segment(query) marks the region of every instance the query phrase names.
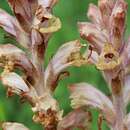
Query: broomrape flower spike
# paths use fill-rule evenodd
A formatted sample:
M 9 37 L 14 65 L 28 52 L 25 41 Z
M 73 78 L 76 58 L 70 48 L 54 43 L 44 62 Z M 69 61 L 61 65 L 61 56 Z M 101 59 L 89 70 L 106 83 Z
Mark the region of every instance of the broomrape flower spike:
M 60 121 L 64 121 L 63 118 L 63 110 L 60 110 L 59 105 L 57 101 L 53 96 L 54 91 L 57 86 L 59 80 L 63 79 L 64 76 L 68 76 L 68 72 L 65 71 L 66 68 L 70 66 L 80 66 L 86 63 L 85 58 L 81 55 L 80 49 L 84 46 L 77 40 L 66 43 L 59 48 L 56 53 L 52 58 L 46 68 L 44 68 L 44 57 L 46 49 L 47 48 L 49 39 L 53 32 L 58 31 L 61 27 L 61 23 L 60 19 L 52 14 L 52 9 L 58 1 L 56 0 L 7 0 L 15 16 L 12 16 L 5 11 L 0 8 L 0 26 L 16 40 L 18 44 L 20 44 L 25 50 L 25 52 L 19 48 L 13 45 L 9 44 L 0 45 L 0 66 L 2 69 L 1 78 L 0 78 L 3 84 L 7 89 L 8 96 L 12 96 L 15 94 L 19 95 L 20 97 L 31 104 L 32 110 L 34 114 L 33 118 L 34 122 L 41 124 L 46 130 L 51 130 L 62 129 L 58 125 Z M 23 125 L 18 123 L 6 122 L 2 124 L 2 130 L 30 130 Z M 79 109 L 78 111 L 82 114 L 77 115 L 79 122 L 76 121 L 78 119 L 74 119 L 77 124 L 79 126 L 78 124 L 82 125 L 82 121 L 83 117 L 86 120 L 83 115 L 87 113 Z M 15 69 L 19 69 L 22 73 L 20 74 L 16 73 Z M 71 113 L 75 115 L 76 111 Z M 70 118 L 71 115 L 66 118 Z M 69 124 L 73 126 L 74 124 Z
M 7 89 L 8 96 L 15 94 L 19 95 L 23 99 L 29 102 L 31 105 L 32 110 L 34 114 L 33 118 L 34 122 L 41 124 L 46 130 L 70 130 L 74 128 L 78 128 L 82 130 L 91 129 L 92 119 L 91 111 L 90 113 L 87 108 L 91 107 L 99 109 L 100 114 L 98 120 L 98 129 L 102 130 L 102 122 L 104 119 L 111 130 L 130 130 L 130 114 L 125 112 L 130 99 L 130 73 L 129 69 L 130 57 L 129 53 L 130 49 L 130 39 L 126 42 L 124 38 L 126 23 L 125 25 L 127 9 L 127 3 L 123 0 L 98 0 L 98 6 L 90 4 L 87 14 L 91 22 L 79 22 L 78 25 L 81 37 L 87 41 L 89 46 L 83 55 L 80 50 L 84 45 L 77 40 L 68 42 L 64 44 L 58 49 L 56 53 L 49 62 L 46 68 L 44 68 L 44 64 L 45 54 L 49 39 L 53 32 L 58 31 L 61 27 L 61 22 L 59 18 L 52 13 L 53 6 L 59 1 L 55 0 L 7 0 L 15 16 L 12 16 L 0 8 L 0 26 L 8 33 L 26 50 L 25 52 L 16 46 L 10 44 L 0 45 L 0 66 L 3 70 L 0 78 L 3 84 Z M 65 116 L 63 118 L 63 110 L 60 109 L 57 100 L 53 97 L 53 93 L 57 86 L 59 80 L 63 79 L 64 76 L 69 76 L 69 72 L 66 72 L 65 69 L 70 66 L 75 66 L 79 67 L 87 64 L 91 64 L 95 65 L 97 69 L 101 71 L 107 83 L 112 94 L 112 99 L 109 98 L 99 90 L 87 83 L 81 83 L 70 85 L 69 89 L 71 93 L 70 97 L 71 101 L 71 105 L 74 110 Z M 3 130 L 30 130 L 21 124 L 13 122 L 4 122 L 1 126 Z M 15 69 L 19 69 L 22 73 L 20 74 L 16 73 Z
M 86 83 L 82 83 L 74 84 L 70 86 L 71 94 L 70 99 L 71 97 L 71 103 L 72 107 L 76 109 L 84 107 L 92 107 L 96 108 L 100 110 L 101 115 L 103 115 L 108 125 L 111 130 L 130 130 L 129 117 L 129 113 L 126 113 L 127 106 L 130 100 L 130 89 L 129 82 L 130 84 L 129 67 L 130 59 L 129 55 L 130 47 L 130 41 L 125 41 L 124 35 L 125 35 L 126 24 L 125 23 L 126 19 L 127 7 L 127 3 L 123 0 L 98 0 L 98 6 L 94 5 L 95 4 L 90 4 L 87 15 L 91 22 L 79 22 L 78 24 L 79 30 L 81 37 L 87 41 L 89 46 L 85 52 L 84 57 L 87 57 L 88 63 L 96 66 L 96 68 L 102 72 L 103 76 L 108 84 L 110 91 L 112 94 L 112 100 L 111 100 L 101 92 L 91 85 Z M 102 120 L 98 121 L 98 125 L 99 130 L 102 130 L 101 124 Z

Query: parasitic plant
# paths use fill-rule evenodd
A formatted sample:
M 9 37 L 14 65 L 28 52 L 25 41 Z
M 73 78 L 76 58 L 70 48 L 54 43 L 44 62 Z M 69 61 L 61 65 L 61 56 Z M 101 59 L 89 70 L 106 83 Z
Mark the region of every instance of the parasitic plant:
M 14 38 L 17 39 L 16 40 L 25 51 L 15 46 L 10 44 L 0 45 L 0 66 L 3 70 L 1 74 L 1 80 L 4 86 L 6 86 L 8 96 L 12 96 L 14 93 L 18 95 L 23 99 L 29 102 L 32 106 L 32 110 L 34 113 L 33 120 L 38 123 L 42 125 L 48 130 L 52 129 L 53 130 L 57 128 L 57 124 L 62 118 L 62 110 L 60 110 L 57 101 L 53 97 L 53 92 L 55 89 L 59 80 L 69 73 L 63 70 L 68 67 L 73 65 L 78 66 L 86 62 L 80 53 L 80 49 L 83 45 L 77 40 L 66 43 L 60 47 L 56 54 L 52 58 L 46 68 L 44 68 L 44 57 L 48 43 L 48 41 L 52 33 L 60 29 L 61 25 L 60 19 L 52 14 L 52 10 L 53 6 L 57 3 L 57 0 L 7 0 L 15 16 L 12 16 L 0 8 L 0 26 Z M 25 128 L 21 124 L 13 123 L 15 124 L 7 123 L 3 123 L 3 130 L 14 129 L 19 129 L 24 130 Z M 16 73 L 16 68 L 23 72 L 20 74 Z M 84 113 L 82 110 L 78 113 Z
M 102 116 L 106 121 L 111 130 L 130 130 L 130 116 L 126 112 L 126 108 L 130 100 L 129 91 L 130 93 L 129 85 L 130 81 L 129 70 L 129 64 L 130 60 L 129 53 L 129 47 L 130 45 L 129 40 L 125 42 L 124 33 L 125 35 L 126 23 L 127 3 L 123 0 L 98 0 L 98 6 L 90 4 L 87 15 L 91 22 L 79 22 L 78 25 L 80 34 L 82 38 L 88 41 L 89 46 L 87 50 L 84 55 L 87 59 L 89 64 L 94 64 L 97 69 L 101 71 L 107 83 L 112 94 L 111 99 L 110 99 L 101 92 L 94 87 L 86 83 L 81 83 L 72 85 L 71 88 L 72 93 L 71 96 L 72 101 L 71 104 L 73 108 L 77 108 L 86 106 L 91 107 L 98 108 L 101 112 L 100 121 Z M 101 129 L 100 125 L 98 129 Z
M 61 46 L 50 60 L 46 68 L 45 65 L 45 54 L 48 44 L 49 38 L 51 37 L 52 33 L 58 31 L 61 27 L 61 22 L 59 18 L 53 15 L 52 10 L 53 6 L 57 3 L 57 0 L 7 0 L 13 12 L 14 16 L 12 16 L 0 8 L 0 26 L 15 39 L 20 46 L 19 48 L 11 44 L 0 45 L 0 66 L 2 70 L 0 79 L 7 90 L 8 97 L 16 94 L 26 101 L 31 104 L 32 110 L 34 114 L 33 118 L 34 122 L 41 124 L 46 130 L 70 130 L 74 128 L 78 128 L 84 130 L 89 130 L 91 126 L 92 117 L 87 108 L 95 108 L 99 109 L 100 115 L 98 121 L 98 129 L 102 130 L 102 120 L 105 120 L 111 130 L 130 130 L 130 114 L 126 113 L 126 109 L 130 99 L 130 89 L 129 85 L 130 81 L 130 73 L 129 69 L 130 57 L 129 53 L 130 49 L 130 40 L 126 41 L 124 37 L 126 26 L 125 21 L 126 23 L 127 3 L 123 0 L 98 0 L 98 6 L 90 4 L 89 9 L 87 14 L 91 22 L 79 22 L 78 25 L 80 34 L 82 38 L 88 41 L 88 47 L 84 54 L 81 53 L 81 48 L 85 46 L 77 40 L 66 43 Z M 74 110 L 65 116 L 63 116 L 63 110 L 60 110 L 57 100 L 53 97 L 53 93 L 56 88 L 59 81 L 65 76 L 69 74 L 65 69 L 70 66 L 78 66 L 90 64 L 95 65 L 97 69 L 101 71 L 103 76 L 107 83 L 111 92 L 111 99 L 91 85 L 86 83 L 71 84 L 69 88 L 70 92 L 71 105 Z M 30 130 L 23 125 L 19 123 L 4 122 L 2 125 L 3 130 Z M 21 74 L 17 73 L 16 69 L 20 70 Z

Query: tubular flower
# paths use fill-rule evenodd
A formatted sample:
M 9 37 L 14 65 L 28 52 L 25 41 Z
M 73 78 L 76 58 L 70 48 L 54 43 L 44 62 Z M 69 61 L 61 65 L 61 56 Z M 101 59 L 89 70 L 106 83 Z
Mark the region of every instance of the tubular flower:
M 112 84 L 112 80 L 119 78 L 123 87 L 126 83 L 127 85 L 129 74 L 129 67 L 130 59 L 129 55 L 130 47 L 130 40 L 125 41 L 124 34 L 125 36 L 126 23 L 127 3 L 123 0 L 108 0 L 110 1 L 104 0 L 99 0 L 98 5 L 98 6 L 91 4 L 90 3 L 87 15 L 90 20 L 90 22 L 79 22 L 78 24 L 79 30 L 81 37 L 87 41 L 88 41 L 89 46 L 86 51 L 84 55 L 84 56 L 88 62 L 88 63 L 93 64 L 97 67 L 97 69 L 101 70 L 102 73 L 109 86 L 113 85 Z
M 77 109 L 78 108 L 86 106 L 97 108 L 102 111 L 103 114 L 105 118 L 110 125 L 113 125 L 115 123 L 116 117 L 116 116 L 113 104 L 112 103 L 108 97 L 106 96 L 101 92 L 91 85 L 90 85 L 86 83 L 81 83 L 77 84 L 73 84 L 72 86 L 70 86 L 71 91 L 71 95 L 70 98 L 72 99 L 71 104 L 72 107 Z
M 84 55 L 85 58 L 86 56 L 86 60 L 91 64 L 94 64 L 97 68 L 98 69 L 102 71 L 104 77 L 110 86 L 111 86 L 112 80 L 119 76 L 121 80 L 122 84 L 124 84 L 125 80 L 125 79 L 129 79 L 124 76 L 129 77 L 129 67 L 130 59 L 129 55 L 130 47 L 130 40 L 126 41 L 125 42 L 124 35 L 125 35 L 126 23 L 127 3 L 123 0 L 109 0 L 111 1 L 103 0 L 99 0 L 98 5 L 98 6 L 91 4 L 90 3 L 87 15 L 90 20 L 90 22 L 79 22 L 78 24 L 79 30 L 81 37 L 87 41 L 88 41 L 89 46 Z
M 123 0 L 118 0 L 116 1 L 112 0 L 108 1 L 104 0 L 99 0 L 98 5 L 98 7 L 92 4 L 90 4 L 87 15 L 91 21 L 91 23 L 87 22 L 80 22 L 78 23 L 80 34 L 83 39 L 87 40 L 90 47 L 89 47 L 85 56 L 88 57 L 89 62 L 94 63 L 97 67 L 99 70 L 106 71 L 113 71 L 115 68 L 120 67 L 122 70 L 124 66 L 124 52 L 126 51 L 124 46 L 126 46 L 124 39 L 125 27 L 126 14 L 127 10 L 127 5 L 125 1 Z M 92 53 L 95 53 L 94 56 Z M 92 60 L 95 59 L 94 61 Z

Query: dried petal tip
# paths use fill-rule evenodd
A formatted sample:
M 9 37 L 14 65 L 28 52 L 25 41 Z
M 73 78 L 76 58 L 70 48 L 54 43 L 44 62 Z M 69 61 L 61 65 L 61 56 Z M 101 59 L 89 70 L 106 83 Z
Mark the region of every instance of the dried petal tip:
M 59 121 L 57 117 L 57 112 L 50 109 L 48 109 L 46 113 L 42 112 L 38 112 L 33 116 L 33 120 L 38 123 L 42 123 L 40 124 L 44 125 L 45 129 L 50 130 L 54 129 L 55 130 L 57 126 L 58 121 Z
M 33 120 L 37 123 L 41 123 L 40 124 L 44 125 L 44 126 L 47 130 L 51 130 L 54 129 L 55 130 L 57 127 L 58 122 L 60 121 L 63 114 L 63 111 L 60 111 L 57 113 L 58 112 L 51 109 L 48 109 L 46 112 L 40 111 L 34 114 L 36 115 L 33 116 Z
M 47 94 L 42 97 L 39 97 L 36 101 L 35 107 L 32 108 L 33 112 L 35 112 L 35 115 L 33 116 L 33 120 L 36 122 L 40 123 L 46 127 L 46 128 L 51 127 L 56 127 L 59 120 L 61 120 L 63 112 L 62 114 L 62 111 L 60 111 L 56 100 L 53 98 L 52 97 L 52 96 Z

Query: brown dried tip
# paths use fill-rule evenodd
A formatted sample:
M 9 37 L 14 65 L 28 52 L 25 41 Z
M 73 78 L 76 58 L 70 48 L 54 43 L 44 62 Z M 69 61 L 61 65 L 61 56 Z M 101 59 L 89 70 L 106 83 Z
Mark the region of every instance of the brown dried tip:
M 6 95 L 8 96 L 6 97 L 10 97 L 14 96 L 14 93 L 13 93 L 11 88 L 9 87 L 8 87 Z
M 103 116 L 99 114 L 98 119 L 98 130 L 102 130 L 103 117 Z
M 46 113 L 42 112 L 38 112 L 34 115 L 33 119 L 34 121 L 42 124 L 43 126 L 44 124 L 45 130 L 56 130 L 57 128 L 58 121 L 56 113 L 57 112 L 50 109 L 48 109 Z

